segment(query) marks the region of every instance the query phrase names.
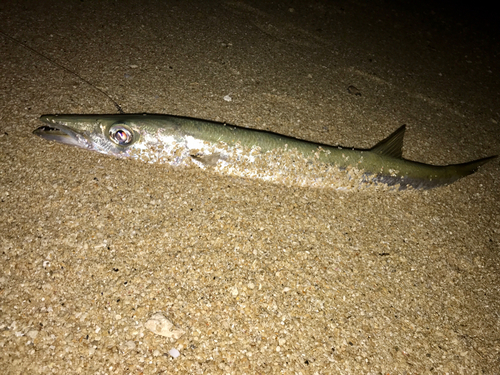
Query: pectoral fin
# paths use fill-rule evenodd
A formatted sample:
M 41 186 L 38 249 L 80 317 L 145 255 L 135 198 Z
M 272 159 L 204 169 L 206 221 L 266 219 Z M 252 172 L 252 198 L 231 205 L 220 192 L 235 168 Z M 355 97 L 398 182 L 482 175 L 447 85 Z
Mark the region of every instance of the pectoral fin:
M 205 155 L 201 153 L 197 153 L 193 154 L 190 154 L 190 157 L 195 160 L 201 163 L 206 167 L 215 167 L 219 160 L 224 160 L 224 158 L 220 153 L 216 153 L 210 154 Z

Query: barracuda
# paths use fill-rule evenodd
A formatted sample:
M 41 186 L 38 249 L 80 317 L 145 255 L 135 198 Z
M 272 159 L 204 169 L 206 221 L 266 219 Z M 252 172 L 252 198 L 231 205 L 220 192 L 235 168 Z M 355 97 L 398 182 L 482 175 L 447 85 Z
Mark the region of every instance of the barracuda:
M 122 158 L 133 158 L 152 163 L 164 163 L 176 166 L 196 166 L 223 174 L 252 178 L 299 186 L 331 187 L 340 189 L 357 188 L 361 186 L 382 184 L 400 188 L 426 189 L 449 184 L 476 171 L 478 167 L 498 156 L 493 156 L 461 164 L 437 166 L 402 159 L 402 149 L 405 126 L 399 128 L 387 138 L 368 150 L 344 148 L 306 141 L 270 132 L 251 129 L 204 120 L 166 115 L 46 115 L 39 119 L 46 124 L 33 131 L 42 138 Z

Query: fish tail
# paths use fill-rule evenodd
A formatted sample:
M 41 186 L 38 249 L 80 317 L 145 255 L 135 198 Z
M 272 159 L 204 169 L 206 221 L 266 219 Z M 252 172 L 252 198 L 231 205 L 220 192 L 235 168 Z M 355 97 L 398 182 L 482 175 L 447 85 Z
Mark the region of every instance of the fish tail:
M 477 171 L 479 167 L 483 165 L 492 160 L 496 159 L 499 155 L 496 155 L 488 157 L 464 163 L 452 165 L 449 166 L 453 168 L 454 168 L 457 175 L 459 175 L 459 178 L 467 176 Z

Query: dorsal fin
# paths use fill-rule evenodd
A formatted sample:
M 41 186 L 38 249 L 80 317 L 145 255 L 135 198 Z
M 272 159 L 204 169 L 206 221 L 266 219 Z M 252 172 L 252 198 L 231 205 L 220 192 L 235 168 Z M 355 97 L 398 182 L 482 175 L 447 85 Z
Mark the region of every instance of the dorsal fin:
M 402 158 L 402 151 L 403 141 L 406 125 L 403 125 L 395 131 L 389 136 L 385 139 L 381 141 L 373 147 L 370 151 L 376 153 L 380 155 L 388 156 L 396 158 Z

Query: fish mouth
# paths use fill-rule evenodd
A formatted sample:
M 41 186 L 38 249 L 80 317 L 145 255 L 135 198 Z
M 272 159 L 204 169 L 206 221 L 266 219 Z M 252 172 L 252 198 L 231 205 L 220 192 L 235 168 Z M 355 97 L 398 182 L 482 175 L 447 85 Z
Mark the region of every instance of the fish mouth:
M 39 119 L 47 124 L 42 126 L 41 126 L 34 130 L 32 133 L 46 140 L 53 141 L 64 144 L 78 147 L 86 149 L 92 149 L 92 143 L 82 134 L 56 120 L 54 116 L 43 116 Z

